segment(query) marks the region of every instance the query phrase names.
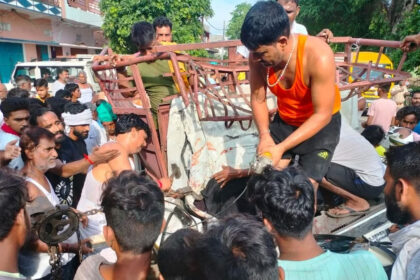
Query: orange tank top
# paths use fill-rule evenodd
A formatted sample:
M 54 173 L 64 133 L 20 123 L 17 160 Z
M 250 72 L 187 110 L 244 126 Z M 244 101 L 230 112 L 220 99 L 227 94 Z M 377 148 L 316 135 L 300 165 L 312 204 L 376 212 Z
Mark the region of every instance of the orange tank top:
M 311 93 L 311 89 L 305 84 L 303 74 L 303 63 L 304 49 L 307 38 L 307 35 L 298 35 L 297 56 L 296 69 L 294 83 L 289 89 L 285 89 L 278 83 L 272 87 L 268 86 L 273 94 L 276 95 L 279 115 L 285 123 L 295 126 L 299 126 L 307 120 L 313 113 L 313 107 Z M 340 110 L 341 104 L 341 97 L 337 84 L 335 87 L 335 100 L 332 114 L 336 113 Z M 270 84 L 274 84 L 278 78 L 271 66 L 268 70 L 268 80 Z

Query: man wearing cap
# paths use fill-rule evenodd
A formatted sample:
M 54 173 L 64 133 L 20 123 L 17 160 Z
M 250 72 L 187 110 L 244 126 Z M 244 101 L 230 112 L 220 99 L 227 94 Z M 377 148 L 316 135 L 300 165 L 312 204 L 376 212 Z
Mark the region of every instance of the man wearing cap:
M 115 124 L 117 117 L 114 113 L 111 104 L 107 102 L 104 100 L 99 100 L 97 103 L 97 117 L 100 124 L 102 125 L 106 132 L 107 142 L 111 140 L 115 140 L 116 134 L 115 128 Z

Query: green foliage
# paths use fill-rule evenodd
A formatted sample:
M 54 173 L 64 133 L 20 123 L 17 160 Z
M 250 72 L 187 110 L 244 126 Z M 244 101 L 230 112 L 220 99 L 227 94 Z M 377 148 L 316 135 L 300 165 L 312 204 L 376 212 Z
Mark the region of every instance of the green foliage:
M 239 39 L 240 37 L 240 33 L 242 25 L 246 15 L 251 7 L 251 4 L 247 3 L 242 3 L 237 5 L 232 13 L 231 12 L 232 17 L 228 25 L 227 31 L 226 34 L 229 39 Z
M 211 8 L 210 0 L 109 0 L 101 0 L 100 5 L 101 11 L 104 16 L 104 22 L 102 28 L 106 36 L 110 42 L 110 46 L 116 53 L 132 53 L 136 51 L 130 42 L 130 32 L 133 24 L 140 21 L 147 21 L 152 23 L 154 19 L 159 16 L 166 16 L 173 22 L 173 38 L 176 43 L 190 43 L 199 42 L 200 38 L 203 33 L 202 18 L 212 16 L 213 12 Z
M 324 28 L 329 28 L 334 34 L 334 36 L 350 36 L 356 38 L 369 38 L 389 40 L 402 40 L 406 35 L 417 34 L 420 30 L 420 15 L 419 0 L 415 1 L 411 5 L 404 6 L 401 0 L 300 0 L 301 9 L 297 21 L 305 25 L 310 34 L 316 34 Z M 404 67 L 404 71 L 414 71 L 417 67 L 417 73 L 419 72 L 420 50 L 410 53 Z M 385 52 L 393 60 L 394 64 L 398 63 L 402 53 L 399 49 L 390 49 Z M 337 45 L 332 47 L 337 49 Z

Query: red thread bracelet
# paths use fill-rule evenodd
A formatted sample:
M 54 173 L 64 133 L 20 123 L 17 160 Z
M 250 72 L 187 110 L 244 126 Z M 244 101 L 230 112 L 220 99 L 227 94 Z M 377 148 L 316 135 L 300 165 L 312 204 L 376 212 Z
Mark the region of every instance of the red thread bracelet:
M 89 157 L 87 154 L 83 154 L 84 157 L 92 166 L 94 163 Z
M 160 189 L 162 189 L 163 185 L 161 181 L 159 180 L 157 180 L 157 182 L 159 186 Z

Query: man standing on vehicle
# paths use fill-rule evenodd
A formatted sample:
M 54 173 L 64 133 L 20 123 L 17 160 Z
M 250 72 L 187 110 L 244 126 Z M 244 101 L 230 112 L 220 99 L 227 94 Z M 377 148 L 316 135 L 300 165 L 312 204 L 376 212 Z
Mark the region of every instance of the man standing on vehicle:
M 66 85 L 69 77 L 69 73 L 67 69 L 62 68 L 58 68 L 60 69 L 57 69 L 57 73 L 58 77 L 56 81 L 52 84 L 52 89 L 51 89 L 53 97 L 57 91 L 64 88 Z
M 163 42 L 167 43 L 171 43 L 172 41 L 172 24 L 171 22 L 168 18 L 161 16 L 155 19 L 153 23 L 153 26 L 155 30 L 156 36 L 156 41 L 160 43 Z
M 335 65 L 333 52 L 325 42 L 311 36 L 290 34 L 290 24 L 286 13 L 280 4 L 273 2 L 259 2 L 251 8 L 246 17 L 241 32 L 241 42 L 251 51 L 250 58 L 250 66 L 251 104 L 255 121 L 259 131 L 259 137 L 258 154 L 268 153 L 272 156 L 273 165 L 280 168 L 286 167 L 294 155 L 299 155 L 299 163 L 311 179 L 312 184 L 316 187 L 326 173 L 334 151 L 339 139 L 341 121 L 340 110 L 341 100 L 339 91 L 335 81 Z M 277 96 L 278 112 L 270 124 L 268 108 L 266 102 L 266 86 Z

